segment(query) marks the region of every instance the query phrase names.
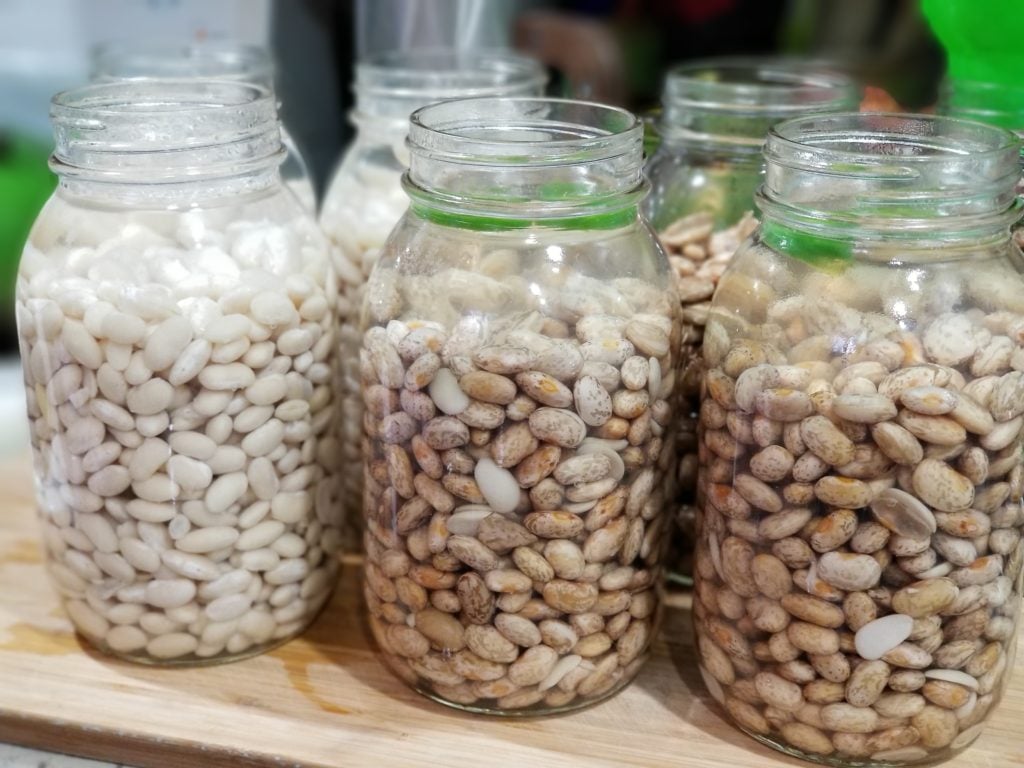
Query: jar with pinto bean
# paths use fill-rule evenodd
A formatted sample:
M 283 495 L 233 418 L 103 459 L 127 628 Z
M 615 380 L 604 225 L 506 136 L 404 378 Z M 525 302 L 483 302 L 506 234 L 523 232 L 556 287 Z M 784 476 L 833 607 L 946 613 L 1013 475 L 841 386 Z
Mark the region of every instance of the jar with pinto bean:
M 54 97 L 51 112 L 57 141 L 51 164 L 61 183 L 30 231 L 17 279 L 17 314 L 40 517 L 50 573 L 77 632 L 101 650 L 138 662 L 172 664 L 224 661 L 260 652 L 301 632 L 325 604 L 335 583 L 339 527 L 331 371 L 335 341 L 335 292 L 327 242 L 308 213 L 283 185 L 277 168 L 284 157 L 274 98 L 261 87 L 235 82 L 188 80 L 137 80 L 91 86 Z
M 764 220 L 721 278 L 705 331 L 700 433 L 702 500 L 698 516 L 694 615 L 701 672 L 711 693 L 741 730 L 778 749 L 832 765 L 910 765 L 942 759 L 970 746 L 1001 699 L 1013 664 L 1024 557 L 1021 434 L 1024 423 L 1024 259 L 1009 234 L 1021 211 L 1016 199 L 1018 140 L 1002 129 L 956 119 L 867 113 L 810 117 L 784 122 L 770 132 L 765 146 L 766 178 L 756 198 Z
M 641 124 L 627 111 L 585 102 L 537 99 L 473 99 L 434 105 L 413 114 L 409 137 L 412 164 L 404 182 L 412 205 L 387 242 L 367 286 L 360 368 L 366 411 L 363 428 L 366 597 L 372 629 L 387 665 L 413 688 L 442 703 L 482 713 L 535 715 L 576 709 L 614 694 L 636 675 L 647 655 L 658 615 L 661 560 L 665 529 L 663 479 L 667 470 L 679 328 L 668 263 L 637 206 L 644 194 Z
M 697 414 L 701 368 L 700 349 L 711 296 L 733 253 L 758 224 L 752 213 L 754 193 L 763 176 L 762 146 L 768 129 L 777 122 L 799 115 L 857 109 L 858 89 L 850 78 L 813 63 L 787 59 L 721 58 L 682 64 L 668 71 L 664 87 L 661 116 L 656 128 L 660 145 L 646 166 L 653 192 L 642 204 L 668 255 L 682 311 L 681 374 L 676 435 L 677 467 L 670 477 L 676 527 L 668 562 L 671 578 L 688 584 L 692 571 L 693 531 L 697 481 Z

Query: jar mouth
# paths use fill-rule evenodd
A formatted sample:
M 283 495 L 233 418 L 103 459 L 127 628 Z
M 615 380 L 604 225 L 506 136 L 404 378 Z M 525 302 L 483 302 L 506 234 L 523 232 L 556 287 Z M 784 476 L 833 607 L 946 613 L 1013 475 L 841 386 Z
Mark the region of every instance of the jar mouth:
M 1013 133 L 991 125 L 946 117 L 885 113 L 843 113 L 796 118 L 771 128 L 765 145 L 766 175 L 757 203 L 768 213 L 822 226 L 844 226 L 862 237 L 881 232 L 888 236 L 921 236 L 922 230 L 949 233 L 1000 230 L 1018 216 L 1014 205 L 1020 143 Z
M 520 219 L 591 216 L 604 211 L 634 207 L 646 191 L 642 176 L 643 128 L 638 118 L 626 110 L 590 102 L 541 98 L 480 98 L 442 102 L 416 111 L 411 117 L 408 144 L 411 153 L 406 188 L 419 203 L 443 205 L 453 210 L 486 211 L 490 216 Z
M 61 176 L 76 175 L 100 180 L 154 184 L 167 181 L 235 176 L 279 164 L 283 155 L 275 101 L 266 88 L 248 83 L 195 79 L 187 80 L 129 80 L 95 84 L 57 94 L 52 100 L 50 114 L 54 128 L 55 144 L 50 167 Z
M 766 158 L 791 167 L 827 168 L 831 175 L 885 179 L 914 177 L 925 180 L 926 169 L 940 167 L 962 172 L 945 174 L 942 179 L 944 186 L 967 187 L 984 180 L 1001 181 L 1007 177 L 998 161 L 1015 157 L 1020 143 L 1011 131 L 978 122 L 942 116 L 890 113 L 859 112 L 803 117 L 784 122 L 770 129 L 764 151 Z
M 181 79 L 194 77 L 245 82 L 273 88 L 274 64 L 269 51 L 260 46 L 233 41 L 211 41 L 199 43 L 185 40 L 160 41 L 131 42 L 125 41 L 100 44 L 94 47 L 91 54 L 91 81 L 96 82 L 141 78 Z
M 821 61 L 780 58 L 734 57 L 695 61 L 675 66 L 667 74 L 662 98 L 663 108 L 661 131 L 669 138 L 709 143 L 725 143 L 759 149 L 769 128 L 777 122 L 803 114 L 845 111 L 857 108 L 861 92 L 853 79 Z
M 440 157 L 457 164 L 515 167 L 583 164 L 622 157 L 635 157 L 638 168 L 642 157 L 643 128 L 640 120 L 627 110 L 597 103 L 553 98 L 477 98 L 447 101 L 419 109 L 411 116 L 408 142 L 413 155 Z
M 422 107 L 444 100 L 490 96 L 539 96 L 547 84 L 547 73 L 537 60 L 506 50 L 462 51 L 449 48 L 424 48 L 404 51 L 387 51 L 370 56 L 357 64 L 354 88 L 357 101 L 356 115 L 397 119 L 404 123 L 411 113 Z

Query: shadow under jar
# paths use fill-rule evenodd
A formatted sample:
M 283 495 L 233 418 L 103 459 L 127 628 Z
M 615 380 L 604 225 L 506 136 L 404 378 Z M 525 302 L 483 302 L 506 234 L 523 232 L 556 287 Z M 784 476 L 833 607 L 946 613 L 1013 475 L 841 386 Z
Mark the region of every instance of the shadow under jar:
M 1018 143 L 1011 133 L 977 123 L 917 116 L 850 114 L 791 120 L 771 130 L 766 145 L 767 175 L 757 199 L 764 221 L 755 236 L 738 251 L 715 294 L 705 335 L 700 447 L 703 500 L 699 511 L 694 614 L 701 670 L 709 689 L 741 729 L 779 750 L 834 765 L 906 765 L 948 757 L 976 739 L 1007 685 L 1014 658 L 1022 563 L 1021 427 L 1024 422 L 1024 284 L 1021 253 L 1008 234 L 1021 209 L 1015 201 Z
M 670 577 L 687 583 L 691 575 L 697 479 L 697 414 L 702 367 L 700 350 L 711 297 L 734 252 L 758 225 L 752 213 L 755 190 L 763 180 L 764 164 L 761 149 L 769 128 L 780 121 L 802 115 L 857 109 L 859 90 L 851 79 L 812 62 L 783 59 L 723 58 L 682 64 L 668 71 L 662 98 L 663 112 L 657 128 L 662 143 L 646 167 L 653 191 L 642 204 L 668 255 L 682 311 L 681 376 L 676 431 L 677 469 L 670 477 L 676 529 L 668 561 Z
M 283 156 L 274 100 L 262 88 L 229 82 L 135 81 L 93 86 L 55 96 L 51 110 L 57 145 L 50 165 L 61 183 L 31 229 L 17 281 L 17 316 L 31 430 L 38 506 L 50 572 L 76 629 L 99 649 L 137 662 L 170 664 L 224 661 L 258 653 L 301 632 L 325 603 L 335 582 L 339 535 L 334 478 L 337 444 L 328 431 L 334 415 L 330 378 L 334 345 L 334 287 L 327 244 L 315 223 L 283 185 L 277 170 Z
M 339 469 L 345 507 L 344 550 L 359 551 L 362 531 L 361 500 L 362 494 L 361 429 L 363 412 L 358 363 L 361 340 L 359 317 L 367 280 L 387 237 L 408 208 L 409 200 L 401 181 L 408 162 L 405 142 L 411 114 L 417 109 L 445 100 L 474 97 L 524 97 L 541 96 L 547 76 L 537 61 L 505 51 L 462 51 L 430 48 L 410 51 L 391 51 L 377 54 L 357 64 L 354 86 L 356 105 L 350 117 L 358 132 L 329 184 L 320 218 L 322 228 L 335 246 L 334 254 L 338 279 L 339 371 L 336 383 L 339 406 L 339 432 L 344 463 Z
M 641 176 L 642 130 L 636 118 L 623 110 L 581 102 L 534 99 L 474 99 L 435 105 L 413 114 L 409 137 L 411 161 L 405 184 L 412 205 L 387 242 L 368 284 L 360 361 L 366 412 L 364 423 L 366 593 L 371 625 L 385 661 L 398 676 L 433 700 L 475 712 L 534 715 L 577 709 L 609 696 L 632 680 L 644 661 L 658 616 L 661 550 L 666 526 L 663 495 L 679 328 L 667 261 L 637 206 L 647 188 Z

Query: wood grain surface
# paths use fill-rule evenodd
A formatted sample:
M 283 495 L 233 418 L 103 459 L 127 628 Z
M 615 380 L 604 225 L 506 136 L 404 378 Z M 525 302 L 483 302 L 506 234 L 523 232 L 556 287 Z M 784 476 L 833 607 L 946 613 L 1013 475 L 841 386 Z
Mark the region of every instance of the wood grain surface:
M 31 500 L 29 462 L 22 460 L 0 465 L 0 740 L 154 768 L 213 766 L 336 766 L 373 768 L 495 766 L 546 768 L 633 766 L 685 766 L 689 768 L 734 768 L 808 765 L 768 749 L 730 727 L 704 691 L 695 669 L 687 599 L 673 597 L 654 656 L 634 684 L 612 699 L 582 712 L 559 717 L 510 720 L 462 714 L 434 703 L 409 690 L 377 661 L 361 615 L 358 565 L 346 565 L 341 584 L 327 610 L 303 636 L 265 655 L 233 664 L 205 668 L 163 669 L 129 664 L 101 656 L 75 637 L 45 576 Z M 959 768 L 1001 768 L 1024 765 L 1024 654 L 1019 654 L 1014 684 L 982 737 L 970 749 L 943 765 Z

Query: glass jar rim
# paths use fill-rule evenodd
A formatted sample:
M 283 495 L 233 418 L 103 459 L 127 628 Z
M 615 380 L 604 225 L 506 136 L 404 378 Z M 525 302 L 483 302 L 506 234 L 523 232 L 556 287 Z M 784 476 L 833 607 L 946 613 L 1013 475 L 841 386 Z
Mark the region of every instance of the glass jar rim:
M 746 107 L 761 111 L 783 114 L 806 111 L 810 102 L 839 106 L 848 102 L 851 91 L 856 90 L 856 82 L 827 61 L 779 57 L 722 57 L 697 60 L 674 65 L 667 72 L 663 99 L 672 101 L 679 100 L 690 104 L 723 109 Z
M 966 168 L 981 159 L 1015 158 L 1021 142 L 1011 131 L 981 122 L 946 116 L 879 112 L 841 112 L 793 118 L 775 125 L 769 131 L 764 150 L 766 158 L 794 167 L 823 168 L 835 163 L 845 163 L 843 169 L 829 168 L 832 175 L 864 176 L 870 178 L 906 178 L 914 166 L 939 163 L 955 163 Z M 925 150 L 920 153 L 892 153 L 897 147 Z M 959 176 L 960 185 L 966 186 L 969 180 Z
M 92 84 L 58 93 L 51 98 L 50 116 L 56 127 L 76 128 L 83 132 L 74 136 L 74 140 L 86 142 L 91 138 L 107 143 L 126 141 L 119 133 L 132 132 L 131 143 L 140 145 L 159 144 L 161 149 L 170 149 L 164 132 L 143 132 L 138 129 L 138 122 L 144 119 L 155 122 L 173 115 L 193 115 L 204 119 L 204 127 L 211 131 L 223 123 L 241 124 L 240 132 L 252 132 L 252 122 L 262 122 L 260 118 L 276 120 L 276 104 L 267 89 L 256 84 L 204 79 L 178 79 L 156 80 L 139 79 Z M 182 145 L 186 146 L 211 141 L 203 131 L 194 131 L 187 134 L 180 132 Z
M 624 109 L 591 102 L 550 98 L 483 98 L 444 101 L 418 110 L 411 116 L 407 144 L 410 150 L 410 163 L 404 186 L 416 205 L 443 209 L 460 216 L 519 221 L 589 219 L 602 227 L 609 212 L 633 210 L 648 189 L 642 177 L 643 131 L 641 120 Z
M 731 145 L 740 150 L 755 151 L 760 149 L 767 131 L 774 123 L 803 114 L 841 111 L 856 108 L 860 97 L 860 89 L 854 80 L 826 61 L 778 57 L 723 57 L 685 62 L 674 66 L 667 73 L 662 95 L 663 108 L 660 129 L 666 138 L 701 144 Z
M 412 112 L 436 102 L 453 99 L 493 96 L 509 97 L 539 95 L 547 83 L 547 73 L 537 60 L 507 49 L 475 50 L 464 51 L 452 48 L 416 48 L 418 49 L 382 51 L 357 62 L 354 89 L 357 101 L 356 114 L 407 121 Z
M 268 89 L 251 83 L 197 79 L 141 79 L 97 83 L 56 94 L 51 101 L 50 114 L 56 142 L 50 165 L 57 175 L 84 177 L 122 183 L 158 183 L 162 180 L 202 179 L 235 176 L 280 164 L 283 153 L 275 100 Z
M 411 151 L 444 157 L 453 162 L 468 164 L 531 166 L 580 164 L 618 157 L 635 151 L 638 163 L 642 158 L 643 125 L 639 118 L 625 109 L 595 102 L 556 98 L 479 97 L 446 101 L 422 107 L 411 115 L 408 143 Z
M 140 78 L 181 79 L 195 77 L 246 82 L 272 88 L 275 69 L 272 56 L 265 47 L 233 40 L 213 40 L 201 42 L 169 39 L 153 41 L 121 41 L 102 43 L 94 47 L 91 54 L 91 79 L 95 82 Z
M 1012 132 L 983 123 L 941 116 L 874 112 L 860 112 L 805 116 L 780 123 L 770 129 L 763 153 L 766 161 L 765 181 L 757 194 L 757 203 L 765 215 L 807 230 L 828 231 L 839 238 L 869 238 L 920 239 L 923 232 L 945 237 L 997 237 L 1020 215 L 1015 203 L 1020 141 Z

